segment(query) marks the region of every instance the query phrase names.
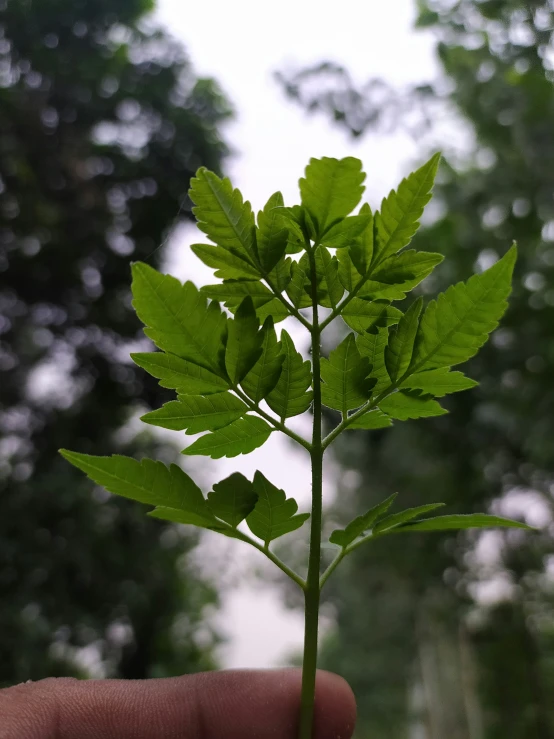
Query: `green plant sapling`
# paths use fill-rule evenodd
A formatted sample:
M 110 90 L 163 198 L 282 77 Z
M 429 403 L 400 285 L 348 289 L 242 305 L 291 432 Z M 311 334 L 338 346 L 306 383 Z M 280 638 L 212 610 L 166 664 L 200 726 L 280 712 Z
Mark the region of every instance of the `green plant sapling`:
M 100 457 L 62 450 L 64 457 L 111 492 L 155 507 L 148 515 L 174 522 L 202 527 L 245 542 L 265 555 L 303 590 L 305 599 L 305 636 L 299 738 L 311 738 L 321 588 L 345 556 L 379 536 L 496 526 L 525 528 L 524 524 L 486 514 L 428 516 L 441 502 L 390 513 L 393 495 L 329 536 L 336 555 L 323 573 L 321 563 L 323 454 L 343 431 L 383 429 L 397 422 L 446 414 L 437 398 L 474 387 L 477 383 L 451 368 L 471 358 L 485 342 L 506 309 L 516 254 L 514 246 L 489 269 L 453 286 L 425 305 L 421 295 L 403 312 L 393 304 L 404 299 L 444 259 L 440 254 L 407 249 L 431 192 L 440 156 L 436 155 L 392 191 L 375 214 L 367 203 L 358 208 L 364 189 L 361 162 L 353 157 L 312 159 L 300 183 L 301 204 L 286 208 L 281 193 L 274 193 L 256 219 L 250 205 L 230 182 L 201 167 L 189 191 L 198 225 L 212 243 L 192 245 L 193 252 L 214 271 L 220 282 L 197 289 L 190 281 L 183 284 L 143 263 L 133 264 L 133 304 L 149 338 L 161 351 L 131 355 L 136 363 L 176 392 L 176 399 L 142 417 L 143 422 L 189 434 L 203 434 L 184 449 L 183 454 L 226 458 L 254 451 L 274 433 L 284 433 L 310 454 L 312 477 L 312 512 L 298 513 L 297 502 L 258 471 L 251 480 L 237 472 L 216 484 L 206 497 L 182 467 L 120 456 Z M 274 540 L 301 527 L 310 518 L 310 546 L 306 577 L 293 571 L 269 548 Z M 304 359 L 284 328 L 278 335 L 274 324 L 293 316 L 305 329 L 311 341 L 311 362 Z M 321 332 L 339 318 L 348 333 L 327 358 L 321 357 Z M 308 412 L 313 416 L 312 438 L 304 438 L 287 426 L 287 419 Z M 335 427 L 323 438 L 322 406 L 338 413 Z

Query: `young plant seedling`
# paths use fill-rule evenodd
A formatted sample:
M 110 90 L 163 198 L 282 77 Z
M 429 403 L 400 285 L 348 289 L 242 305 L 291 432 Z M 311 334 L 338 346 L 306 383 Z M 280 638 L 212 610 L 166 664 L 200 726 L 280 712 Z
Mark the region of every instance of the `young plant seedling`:
M 284 433 L 310 454 L 312 477 L 312 512 L 297 513 L 298 503 L 257 471 L 251 481 L 238 472 L 215 484 L 206 497 L 181 466 L 120 456 L 100 457 L 62 450 L 62 455 L 108 491 L 155 507 L 148 516 L 203 528 L 246 542 L 266 556 L 305 592 L 305 634 L 299 738 L 310 739 L 312 732 L 320 594 L 325 582 L 344 557 L 366 543 L 383 536 L 497 526 L 527 528 L 522 523 L 486 514 L 424 516 L 443 504 L 434 503 L 389 514 L 393 495 L 329 536 L 337 555 L 325 571 L 321 572 L 322 485 L 324 452 L 346 429 L 380 430 L 397 422 L 446 414 L 437 398 L 473 387 L 478 383 L 451 368 L 471 358 L 486 341 L 507 307 L 516 252 L 514 246 L 489 269 L 453 286 L 426 305 L 420 296 L 403 312 L 392 303 L 403 300 L 443 260 L 441 254 L 407 249 L 430 195 L 440 155 L 436 155 L 392 191 L 375 214 L 366 202 L 357 210 L 364 190 L 361 162 L 353 157 L 312 159 L 300 183 L 301 204 L 285 208 L 281 192 L 274 193 L 256 219 L 250 205 L 230 182 L 201 167 L 189 191 L 198 225 L 212 243 L 192 245 L 193 252 L 214 271 L 220 282 L 197 289 L 190 281 L 183 284 L 143 263 L 133 264 L 133 304 L 149 338 L 161 351 L 131 355 L 135 362 L 159 380 L 163 387 L 175 390 L 178 398 L 143 416 L 143 422 L 189 434 L 203 434 L 184 449 L 183 454 L 220 458 L 249 453 L 264 444 L 272 433 Z M 301 527 L 311 517 L 307 578 L 293 571 L 269 547 L 274 540 Z M 311 362 L 304 359 L 284 328 L 278 336 L 274 324 L 293 316 L 307 331 L 311 344 Z M 339 319 L 347 333 L 325 359 L 320 348 L 322 331 Z M 312 438 L 303 438 L 287 426 L 287 419 L 308 412 L 313 416 Z M 322 406 L 337 412 L 337 424 L 324 439 L 322 432 Z

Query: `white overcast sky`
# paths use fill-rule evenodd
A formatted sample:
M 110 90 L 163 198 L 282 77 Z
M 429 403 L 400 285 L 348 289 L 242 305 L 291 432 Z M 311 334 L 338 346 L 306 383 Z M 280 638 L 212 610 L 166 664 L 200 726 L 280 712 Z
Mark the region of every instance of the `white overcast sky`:
M 308 117 L 285 98 L 271 76 L 274 70 L 305 66 L 328 58 L 345 65 L 358 82 L 376 75 L 398 85 L 435 78 L 437 71 L 431 35 L 412 31 L 416 0 L 396 0 L 384 4 L 375 0 L 341 0 L 340 4 L 317 0 L 282 0 L 277 4 L 261 3 L 257 0 L 214 0 L 187 4 L 180 0 L 158 0 L 157 19 L 185 44 L 198 75 L 216 77 L 238 113 L 234 122 L 226 127 L 226 138 L 237 153 L 227 164 L 227 173 L 257 211 L 274 191 L 281 190 L 288 204 L 297 203 L 297 182 L 310 157 L 353 155 L 363 160 L 367 172 L 366 197 L 375 206 L 418 157 L 415 143 L 405 135 L 379 136 L 371 134 L 354 143 L 322 117 Z M 281 607 L 279 593 L 257 581 L 229 588 L 218 623 L 230 639 L 221 656 L 227 667 L 263 667 L 279 664 L 292 649 L 298 649 L 302 642 L 302 617 Z M 310 471 L 304 450 L 297 452 L 275 434 L 261 449 L 246 457 L 216 461 L 201 459 L 202 474 L 209 484 L 236 470 L 250 476 L 257 467 L 299 502 L 304 511 L 309 501 Z M 188 244 L 205 239 L 191 228 L 182 230 L 172 241 L 166 269 L 180 278 L 204 284 L 212 275 L 190 252 Z M 224 551 L 229 571 L 235 566 L 242 569 L 253 560 L 239 542 L 218 542 L 216 534 L 207 534 L 201 552 Z M 326 498 L 332 495 L 336 471 L 328 466 Z M 302 342 L 302 332 L 295 332 L 294 339 Z

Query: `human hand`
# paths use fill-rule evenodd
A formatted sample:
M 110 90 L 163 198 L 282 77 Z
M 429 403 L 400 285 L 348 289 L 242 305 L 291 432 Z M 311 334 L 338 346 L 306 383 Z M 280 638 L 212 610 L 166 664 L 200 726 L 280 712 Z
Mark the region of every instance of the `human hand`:
M 295 669 L 280 670 L 236 670 L 203 673 L 175 678 L 143 680 L 78 680 L 70 678 L 52 678 L 32 683 L 26 683 L 0 690 L 0 739 L 266 739 L 295 739 L 300 700 L 301 672 Z M 354 728 L 356 709 L 352 691 L 343 679 L 333 674 L 319 671 L 316 684 L 314 734 L 315 739 L 350 739 Z

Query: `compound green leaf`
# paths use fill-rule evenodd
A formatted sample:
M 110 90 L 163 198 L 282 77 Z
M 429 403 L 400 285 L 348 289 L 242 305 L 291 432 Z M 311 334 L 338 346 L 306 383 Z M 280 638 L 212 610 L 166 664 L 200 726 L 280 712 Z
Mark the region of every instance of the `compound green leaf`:
M 206 434 L 195 441 L 181 453 L 188 455 L 203 455 L 218 459 L 222 457 L 232 457 L 242 454 L 248 454 L 265 443 L 273 430 L 263 419 L 250 415 L 246 415 L 227 426 L 211 433 Z
M 270 197 L 263 210 L 258 213 L 257 249 L 260 264 L 265 275 L 271 272 L 285 253 L 289 236 L 289 232 L 280 209 L 283 205 L 283 197 L 280 192 L 276 192 Z
M 154 506 L 165 506 L 185 512 L 190 519 L 188 523 L 202 526 L 212 521 L 213 517 L 200 490 L 190 477 L 179 467 L 173 464 L 168 468 L 161 462 L 145 459 L 139 461 L 130 457 L 116 455 L 105 457 L 82 454 L 63 449 L 59 451 L 64 458 L 87 474 L 90 479 L 102 486 L 111 493 Z
M 383 399 L 379 405 L 380 409 L 385 413 L 394 419 L 401 420 L 438 416 L 446 414 L 447 410 L 441 407 L 437 401 L 427 396 L 422 396 L 417 394 L 413 391 L 399 391 Z
M 393 300 L 401 300 L 405 298 L 406 293 L 410 291 L 426 278 L 443 259 L 441 254 L 426 252 L 418 252 L 414 250 L 408 250 L 388 258 L 371 274 L 371 278 L 364 282 L 358 292 L 359 297 Z
M 413 353 L 415 339 L 419 324 L 419 319 L 423 303 L 423 299 L 420 296 L 410 307 L 400 320 L 396 329 L 392 329 L 389 339 L 388 345 L 385 351 L 385 362 L 390 379 L 395 383 L 406 373 L 411 362 Z
M 158 506 L 147 514 L 150 517 L 179 524 L 192 525 L 214 531 L 232 538 L 240 538 L 240 534 L 237 530 L 232 528 L 227 524 L 214 517 L 206 502 L 206 510 L 210 517 L 209 518 L 199 517 L 192 513 L 164 506 Z
M 344 549 L 351 544 L 357 539 L 371 529 L 376 520 L 384 514 L 392 504 L 397 496 L 397 494 L 393 494 L 385 500 L 372 508 L 364 514 L 351 521 L 344 529 L 339 529 L 335 530 L 331 533 L 329 541 L 340 546 Z
M 362 357 L 357 349 L 354 335 L 350 332 L 345 338 L 330 354 L 329 359 L 322 358 L 321 363 L 321 377 L 324 382 L 321 386 L 322 402 L 327 406 L 339 411 L 344 415 L 350 410 L 359 407 L 365 403 L 370 396 L 370 384 L 367 379 L 371 368 L 367 357 Z
M 333 158 L 324 157 L 320 159 L 312 158 L 305 171 L 305 177 L 300 179 L 301 202 L 311 217 L 317 233 L 317 237 L 321 237 L 329 227 L 339 220 L 350 214 L 353 209 L 358 205 L 364 190 L 362 183 L 365 179 L 365 175 L 362 171 L 362 164 L 360 160 L 352 157 L 347 157 L 340 160 Z
M 295 308 L 306 308 L 312 306 L 310 268 L 308 254 L 303 254 L 299 261 L 292 264 L 292 278 L 286 289 L 287 294 Z
M 225 358 L 225 363 L 228 375 L 234 385 L 239 384 L 261 356 L 262 351 L 263 335 L 260 331 L 260 326 L 251 297 L 247 296 L 240 304 L 232 319 L 228 323 L 228 335 Z
M 229 388 L 228 381 L 204 368 L 182 359 L 174 355 L 161 352 L 152 352 L 148 353 L 132 353 L 131 357 L 136 364 L 158 379 L 161 386 L 166 388 L 175 389 L 180 395 L 209 395 L 215 393 L 221 393 Z
M 235 528 L 252 512 L 258 500 L 258 496 L 252 483 L 242 474 L 235 472 L 223 480 L 213 485 L 213 492 L 208 493 L 208 501 L 209 507 L 215 516 Z
M 378 522 L 373 529 L 373 535 L 387 533 L 398 526 L 412 520 L 418 516 L 444 506 L 446 504 L 440 503 L 428 504 L 407 509 L 387 516 Z
M 141 321 L 147 326 L 145 333 L 161 349 L 202 367 L 222 377 L 226 377 L 224 362 L 224 352 L 227 328 L 227 318 L 215 302 L 207 306 L 205 298 L 190 281 L 182 285 L 178 280 L 168 275 L 163 275 L 144 263 L 136 263 L 132 265 L 133 280 L 132 285 L 133 305 Z
M 385 363 L 385 350 L 387 346 L 389 338 L 389 331 L 387 327 L 377 329 L 376 333 L 365 332 L 357 336 L 356 343 L 361 355 L 367 357 L 372 368 L 370 377 L 376 380 L 376 384 L 373 390 L 375 394 L 379 393 L 391 384 L 390 378 L 387 371 Z
M 479 384 L 476 381 L 467 377 L 462 372 L 452 371 L 447 368 L 441 368 L 433 370 L 427 370 L 408 376 L 399 386 L 403 388 L 418 389 L 436 397 L 442 397 L 447 394 L 473 388 Z
M 191 248 L 195 255 L 205 264 L 209 267 L 216 270 L 215 277 L 222 279 L 249 279 L 258 280 L 261 276 L 260 271 L 244 258 L 222 248 L 211 244 L 192 244 Z
M 352 292 L 356 288 L 362 280 L 362 277 L 355 266 L 351 258 L 352 248 L 342 249 L 337 253 L 338 267 L 338 276 L 341 283 L 348 292 Z
M 287 257 L 285 258 L 281 258 L 267 276 L 266 279 L 269 285 L 277 292 L 282 293 L 291 281 L 292 273 L 292 260 Z
M 178 400 L 168 402 L 158 409 L 142 416 L 141 420 L 146 423 L 171 430 L 186 430 L 187 434 L 195 434 L 206 431 L 212 431 L 226 426 L 241 417 L 247 412 L 248 408 L 239 398 L 228 392 L 224 392 L 205 396 L 183 395 Z
M 318 292 L 318 302 L 323 306 L 329 308 L 335 308 L 338 304 L 344 293 L 344 289 L 339 279 L 338 270 L 338 262 L 336 257 L 331 255 L 327 248 L 321 246 L 316 249 L 314 257 L 315 261 L 317 278 Z
M 352 298 L 341 312 L 341 316 L 348 326 L 358 333 L 363 333 L 370 329 L 376 329 L 396 324 L 402 316 L 402 313 L 387 302 L 379 301 L 372 302 L 356 298 Z
M 308 409 L 312 401 L 313 393 L 307 389 L 311 387 L 312 381 L 311 365 L 309 361 L 304 361 L 300 353 L 296 351 L 294 344 L 288 333 L 283 329 L 281 335 L 282 352 L 285 356 L 278 382 L 272 391 L 267 395 L 266 400 L 270 408 L 282 419 L 301 414 Z
M 359 274 L 365 277 L 369 271 L 373 255 L 374 245 L 374 221 L 372 212 L 369 204 L 364 203 L 360 209 L 360 217 L 364 217 L 368 219 L 367 225 L 357 239 L 350 245 L 349 250 L 352 261 Z
M 193 210 L 198 226 L 214 243 L 240 257 L 255 266 L 257 262 L 256 255 L 256 242 L 254 217 L 249 201 L 243 202 L 243 197 L 239 190 L 233 188 L 228 178 L 221 179 L 205 168 L 200 168 L 191 182 L 190 198 L 196 205 Z
M 287 499 L 284 491 L 279 489 L 269 482 L 261 472 L 256 471 L 253 482 L 253 487 L 258 499 L 253 511 L 246 517 L 246 522 L 252 533 L 263 541 L 266 547 L 276 538 L 300 528 L 309 517 L 309 513 L 295 515 L 298 509 L 297 502 L 292 498 Z
M 392 190 L 387 198 L 382 201 L 381 209 L 375 216 L 376 241 L 375 245 L 374 264 L 380 263 L 387 257 L 397 252 L 408 244 L 419 227 L 419 221 L 425 206 L 431 198 L 431 192 L 441 155 L 435 154 L 427 163 L 403 180 L 396 191 Z
M 281 344 L 277 340 L 272 317 L 267 317 L 262 330 L 262 354 L 256 363 L 241 382 L 242 388 L 255 403 L 260 403 L 276 385 L 281 373 L 283 362 L 285 357 L 281 352 Z
M 341 248 L 348 247 L 354 243 L 356 239 L 366 230 L 372 221 L 371 213 L 367 214 L 367 210 L 357 215 L 347 217 L 339 221 L 327 231 L 321 238 L 320 243 L 330 248 Z
M 519 528 L 531 530 L 532 528 L 521 522 L 505 518 L 487 514 L 453 514 L 451 515 L 439 516 L 403 525 L 394 529 L 392 533 L 400 533 L 414 531 L 432 531 L 461 530 L 473 528 L 491 528 L 495 527 L 510 528 Z
M 275 324 L 289 317 L 289 312 L 287 307 L 277 298 L 273 298 L 272 300 L 256 306 L 256 313 L 261 323 L 265 322 L 268 317 L 271 317 Z
M 222 302 L 229 307 L 238 306 L 246 296 L 250 296 L 256 306 L 269 302 L 274 297 L 270 290 L 261 282 L 250 280 L 227 280 L 221 283 L 203 286 L 199 289 L 201 294 L 214 300 Z
M 420 323 L 411 371 L 416 372 L 427 369 L 456 365 L 471 358 L 486 341 L 489 333 L 496 327 L 507 306 L 507 299 L 511 290 L 511 278 L 516 257 L 516 248 L 512 247 L 505 256 L 489 269 L 482 273 L 471 277 L 466 283 L 457 283 L 428 304 Z
M 355 429 L 372 430 L 390 427 L 392 424 L 392 419 L 378 409 L 367 412 L 351 423 L 348 427 L 350 429 Z

